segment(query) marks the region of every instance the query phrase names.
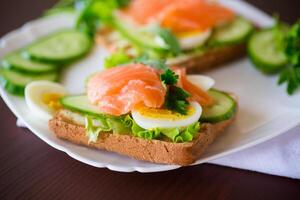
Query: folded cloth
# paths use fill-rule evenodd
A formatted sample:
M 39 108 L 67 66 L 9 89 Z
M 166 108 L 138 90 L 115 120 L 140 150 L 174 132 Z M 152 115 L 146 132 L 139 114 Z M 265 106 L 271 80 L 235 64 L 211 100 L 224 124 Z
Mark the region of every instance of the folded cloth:
M 300 125 L 283 134 L 265 142 L 249 148 L 227 156 L 212 161 L 209 163 L 237 168 L 260 172 L 275 175 L 283 176 L 291 178 L 300 179 Z
M 230 155 L 211 161 L 209 163 L 243 169 L 265 173 L 275 175 L 284 176 L 286 177 L 300 179 L 300 125 L 293 129 L 281 135 L 263 143 Z M 17 122 L 17 126 L 22 127 L 26 127 L 22 121 L 18 119 Z

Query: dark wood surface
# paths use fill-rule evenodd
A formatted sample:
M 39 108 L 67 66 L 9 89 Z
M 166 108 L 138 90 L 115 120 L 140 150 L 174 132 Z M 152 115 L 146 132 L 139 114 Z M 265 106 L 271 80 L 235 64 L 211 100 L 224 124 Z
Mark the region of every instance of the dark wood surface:
M 187 167 L 172 171 L 146 174 L 136 173 L 120 173 L 92 167 L 74 160 L 65 154 L 49 146 L 29 131 L 15 126 L 16 119 L 1 99 L 0 101 L 0 199 L 300 199 L 300 181 L 291 179 L 224 167 L 206 164 L 191 167 Z M 0 36 L 18 27 L 27 21 L 36 18 L 41 15 L 43 10 L 52 5 L 56 0 L 6 0 L 0 2 Z M 274 1 L 251 0 L 250 2 L 270 13 L 278 12 L 285 21 L 294 22 L 299 16 L 300 1 L 293 0 L 285 1 L 280 0 Z

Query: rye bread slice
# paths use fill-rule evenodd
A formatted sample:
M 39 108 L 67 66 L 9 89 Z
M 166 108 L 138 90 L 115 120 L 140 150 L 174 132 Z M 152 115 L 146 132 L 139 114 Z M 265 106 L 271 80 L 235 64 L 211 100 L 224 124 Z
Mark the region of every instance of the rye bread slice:
M 179 65 L 180 67 L 184 67 L 186 68 L 188 73 L 197 73 L 213 69 L 219 67 L 223 66 L 222 65 L 230 62 L 240 58 L 246 55 L 246 45 L 245 43 L 241 43 L 241 44 L 225 46 L 216 47 L 208 50 L 202 54 L 194 57 L 186 61 L 180 63 Z
M 205 123 L 201 125 L 201 130 L 194 140 L 188 143 L 175 143 L 159 140 L 148 140 L 128 135 L 115 134 L 104 132 L 100 134 L 97 143 L 89 143 L 86 135 L 86 131 L 84 126 L 75 123 L 59 112 L 49 122 L 49 129 L 59 138 L 78 144 L 94 148 L 115 152 L 139 160 L 147 161 L 155 163 L 172 164 L 185 166 L 194 163 L 199 157 L 214 140 L 219 135 L 234 121 L 234 117 L 228 120 L 213 124 Z

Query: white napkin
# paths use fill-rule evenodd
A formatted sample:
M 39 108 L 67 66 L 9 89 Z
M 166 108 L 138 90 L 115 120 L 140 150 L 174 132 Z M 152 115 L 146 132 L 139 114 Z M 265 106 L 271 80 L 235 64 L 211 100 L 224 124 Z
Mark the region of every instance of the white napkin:
M 233 154 L 211 161 L 210 163 L 226 166 L 243 169 L 265 173 L 275 175 L 283 176 L 293 178 L 300 179 L 300 124 L 298 126 L 283 134 L 263 143 Z
M 275 175 L 283 176 L 287 177 L 300 179 L 300 125 L 295 128 L 279 136 L 268 141 L 244 150 L 209 162 L 209 163 L 226 166 L 243 169 L 265 173 Z M 17 122 L 17 126 L 22 127 L 26 127 L 22 121 L 18 119 Z

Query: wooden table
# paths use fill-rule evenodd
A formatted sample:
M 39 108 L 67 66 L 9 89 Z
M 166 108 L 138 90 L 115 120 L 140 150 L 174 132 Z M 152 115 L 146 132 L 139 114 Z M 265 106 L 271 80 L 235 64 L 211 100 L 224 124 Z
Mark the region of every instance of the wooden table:
M 172 171 L 148 174 L 134 173 L 119 173 L 104 169 L 95 168 L 79 162 L 71 158 L 64 153 L 54 149 L 39 139 L 28 130 L 15 127 L 16 119 L 1 99 L 0 101 L 0 199 L 118 199 L 300 199 L 300 181 L 241 170 L 206 164 L 191 167 L 187 167 Z M 24 23 L 41 15 L 43 10 L 52 5 L 56 0 L 5 0 L 0 4 L 0 36 L 18 27 Z M 251 0 L 250 2 L 262 8 L 268 12 L 278 11 L 284 20 L 294 22 L 299 15 L 299 1 L 274 1 Z

